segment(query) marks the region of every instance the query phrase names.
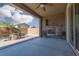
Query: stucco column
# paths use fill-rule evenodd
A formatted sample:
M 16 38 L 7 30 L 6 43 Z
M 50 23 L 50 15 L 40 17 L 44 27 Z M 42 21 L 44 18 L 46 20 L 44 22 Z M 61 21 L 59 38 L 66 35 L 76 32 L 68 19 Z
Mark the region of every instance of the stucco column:
M 71 4 L 68 4 L 66 10 L 66 38 L 67 42 L 69 42 L 71 38 L 71 34 L 70 31 L 71 33 L 70 26 L 70 8 Z

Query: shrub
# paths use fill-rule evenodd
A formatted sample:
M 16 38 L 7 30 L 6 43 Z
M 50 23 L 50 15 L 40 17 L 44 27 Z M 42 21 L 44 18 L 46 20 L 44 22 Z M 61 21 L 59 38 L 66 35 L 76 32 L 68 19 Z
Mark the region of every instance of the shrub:
M 20 33 L 20 30 L 17 28 L 12 28 L 12 32 L 15 33 Z

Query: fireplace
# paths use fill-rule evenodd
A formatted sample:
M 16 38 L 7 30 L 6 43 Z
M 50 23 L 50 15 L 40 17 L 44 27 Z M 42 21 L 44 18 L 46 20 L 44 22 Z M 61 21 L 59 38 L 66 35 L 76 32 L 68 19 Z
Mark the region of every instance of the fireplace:
M 47 30 L 47 36 L 51 36 L 56 35 L 56 27 L 48 27 Z

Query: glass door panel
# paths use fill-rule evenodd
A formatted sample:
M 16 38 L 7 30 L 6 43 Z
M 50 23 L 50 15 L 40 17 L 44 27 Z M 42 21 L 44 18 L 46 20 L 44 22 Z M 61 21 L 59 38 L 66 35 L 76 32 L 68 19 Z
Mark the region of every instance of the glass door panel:
M 79 51 L 79 4 L 75 4 L 75 24 L 76 36 L 76 47 Z
M 73 46 L 73 3 L 70 7 L 70 26 L 71 34 L 71 38 L 70 42 Z

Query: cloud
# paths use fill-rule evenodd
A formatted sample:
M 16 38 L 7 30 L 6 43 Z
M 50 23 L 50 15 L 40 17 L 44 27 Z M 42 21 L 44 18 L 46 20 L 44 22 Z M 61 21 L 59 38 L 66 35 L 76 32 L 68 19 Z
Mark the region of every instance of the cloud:
M 4 9 L 6 9 L 10 11 L 14 11 L 15 9 L 15 8 L 9 5 L 5 5 L 1 8 Z
M 27 15 L 23 14 L 23 15 L 19 13 L 23 13 L 24 12 L 20 10 L 8 5 L 4 5 L 4 6 L 0 8 L 0 18 L 10 17 L 14 19 L 14 21 L 16 21 L 18 23 L 28 23 L 32 22 L 33 18 L 31 15 Z M 13 12 L 13 16 L 12 14 Z
M 20 9 L 15 10 L 20 13 L 23 13 L 23 11 L 19 10 Z
M 22 17 L 20 21 L 21 22 L 29 23 L 32 22 L 33 18 L 33 17 L 29 15 L 25 16 L 27 15 L 22 15 Z
M 5 17 L 11 17 L 11 12 L 9 10 L 0 8 L 0 17 L 4 18 Z
M 18 13 L 16 13 L 12 18 L 18 23 L 28 23 L 32 22 L 33 18 L 31 15 L 22 15 Z
M 8 5 L 4 5 L 4 6 L 0 8 L 0 18 L 11 17 L 12 17 L 11 12 L 12 11 L 16 10 L 15 9 L 15 8 Z

